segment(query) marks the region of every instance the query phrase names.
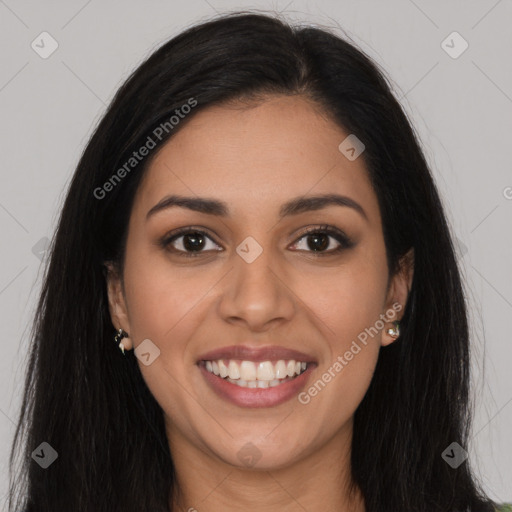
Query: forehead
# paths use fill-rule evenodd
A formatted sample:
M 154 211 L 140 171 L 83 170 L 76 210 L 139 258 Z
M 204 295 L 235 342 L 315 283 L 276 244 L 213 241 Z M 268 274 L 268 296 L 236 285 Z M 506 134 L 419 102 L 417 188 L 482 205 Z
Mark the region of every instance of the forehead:
M 197 113 L 161 148 L 149 167 L 138 190 L 134 208 L 144 208 L 145 212 L 166 195 L 175 193 L 190 196 L 220 198 L 229 205 L 230 214 L 243 216 L 252 213 L 272 210 L 273 215 L 277 214 L 280 206 L 292 197 L 330 193 L 338 193 L 349 196 L 363 205 L 372 223 L 379 220 L 378 206 L 362 157 L 351 161 L 339 149 L 339 145 L 349 134 L 323 114 L 317 106 L 302 96 L 276 96 L 252 106 L 236 104 L 209 107 Z

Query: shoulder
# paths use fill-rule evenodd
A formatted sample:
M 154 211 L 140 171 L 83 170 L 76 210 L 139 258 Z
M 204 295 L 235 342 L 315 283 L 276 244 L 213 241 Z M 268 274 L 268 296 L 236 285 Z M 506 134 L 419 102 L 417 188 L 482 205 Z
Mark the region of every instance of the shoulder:
M 498 505 L 496 509 L 496 512 L 512 512 L 512 504 L 507 504 L 503 503 L 503 504 Z

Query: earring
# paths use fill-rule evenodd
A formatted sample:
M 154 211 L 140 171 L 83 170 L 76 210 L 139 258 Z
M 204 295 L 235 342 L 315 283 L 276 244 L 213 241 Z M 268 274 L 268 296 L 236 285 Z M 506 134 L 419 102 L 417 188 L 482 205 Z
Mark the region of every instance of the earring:
M 125 354 L 125 349 L 124 345 L 120 340 L 125 337 L 128 337 L 128 334 L 121 329 L 119 329 L 114 339 L 114 340 L 117 345 L 118 342 L 118 345 L 123 354 L 124 356 Z
M 399 321 L 394 321 L 396 322 L 392 322 L 396 325 L 394 326 L 396 327 L 388 329 L 387 332 L 389 335 L 395 339 L 399 337 L 400 334 Z

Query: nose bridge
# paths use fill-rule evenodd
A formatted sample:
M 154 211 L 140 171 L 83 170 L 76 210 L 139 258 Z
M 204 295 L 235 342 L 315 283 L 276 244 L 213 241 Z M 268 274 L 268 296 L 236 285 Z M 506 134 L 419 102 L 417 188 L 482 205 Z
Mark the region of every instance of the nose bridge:
M 259 287 L 272 286 L 272 282 L 276 279 L 276 269 L 279 265 L 270 245 L 262 246 L 252 237 L 248 237 L 236 248 L 237 257 L 234 257 L 235 267 L 235 274 L 237 277 L 237 281 L 245 287 L 259 285 Z
M 234 278 L 236 279 L 235 286 L 237 294 L 247 292 L 261 294 L 268 300 L 277 292 L 276 279 L 276 269 L 279 265 L 268 241 L 264 246 L 260 245 L 253 237 L 247 237 L 236 249 L 237 256 L 234 259 Z
M 278 318 L 288 318 L 293 314 L 294 304 L 292 293 L 284 283 L 285 276 L 280 274 L 282 266 L 278 256 L 268 243 L 264 246 L 260 245 L 253 237 L 247 237 L 236 247 L 236 254 L 233 254 L 233 269 L 230 273 L 228 288 L 223 295 L 221 308 L 221 312 L 225 319 L 236 317 L 244 320 L 254 328 L 260 327 L 272 320 Z

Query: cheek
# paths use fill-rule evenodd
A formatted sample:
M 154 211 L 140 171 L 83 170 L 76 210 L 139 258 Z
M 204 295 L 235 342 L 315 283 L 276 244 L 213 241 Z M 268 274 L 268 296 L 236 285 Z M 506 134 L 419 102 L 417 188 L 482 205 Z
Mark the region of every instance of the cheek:
M 165 264 L 164 260 L 134 247 L 133 252 L 128 252 L 125 264 L 125 285 L 131 333 L 135 349 L 145 339 L 151 340 L 161 351 L 151 364 L 147 365 L 138 360 L 139 368 L 148 387 L 160 406 L 169 414 L 179 416 L 196 402 L 190 403 L 190 395 L 183 391 L 183 384 L 189 377 L 191 361 L 188 348 L 202 319 L 205 296 L 213 283 L 193 275 L 190 271 L 170 270 L 169 264 Z
M 381 331 L 374 328 L 381 312 L 381 296 L 372 286 L 368 287 L 359 279 L 344 279 L 341 287 L 335 283 L 321 296 L 317 293 L 315 302 L 310 306 L 321 320 L 318 324 L 322 326 L 326 342 L 325 358 L 320 361 L 314 377 L 300 398 L 300 403 L 308 405 L 317 417 L 320 425 L 330 425 L 334 432 L 352 416 L 363 399 L 371 382 L 379 354 Z
M 299 293 L 302 299 L 313 313 L 330 343 L 332 359 L 346 351 L 352 340 L 357 339 L 364 340 L 365 334 L 369 341 L 379 343 L 383 325 L 380 316 L 384 312 L 383 307 L 385 303 L 387 275 L 384 270 L 375 265 L 369 265 L 362 262 L 344 266 L 325 275 L 318 275 L 314 278 L 305 280 Z M 376 335 L 375 328 L 380 332 Z
M 381 337 L 384 324 L 380 317 L 385 300 L 387 279 L 387 268 L 369 259 L 355 258 L 351 263 L 326 276 L 319 276 L 309 281 L 309 285 L 303 291 L 308 309 L 313 312 L 318 328 L 322 330 L 326 340 L 326 357 L 321 361 L 312 385 L 306 392 L 310 393 L 312 401 L 317 400 L 317 407 L 321 410 L 335 411 L 341 422 L 353 413 L 363 398 L 371 381 L 379 354 Z
M 128 300 L 128 309 L 131 327 L 135 334 L 136 341 L 152 337 L 164 344 L 169 337 L 176 338 L 175 331 L 179 329 L 181 323 L 193 309 L 212 285 L 202 279 L 194 278 L 194 273 L 187 269 L 178 267 L 172 268 L 162 255 L 157 253 L 160 249 L 147 248 L 148 242 L 142 240 L 139 244 L 135 241 L 127 249 L 127 256 L 125 264 L 125 287 Z

